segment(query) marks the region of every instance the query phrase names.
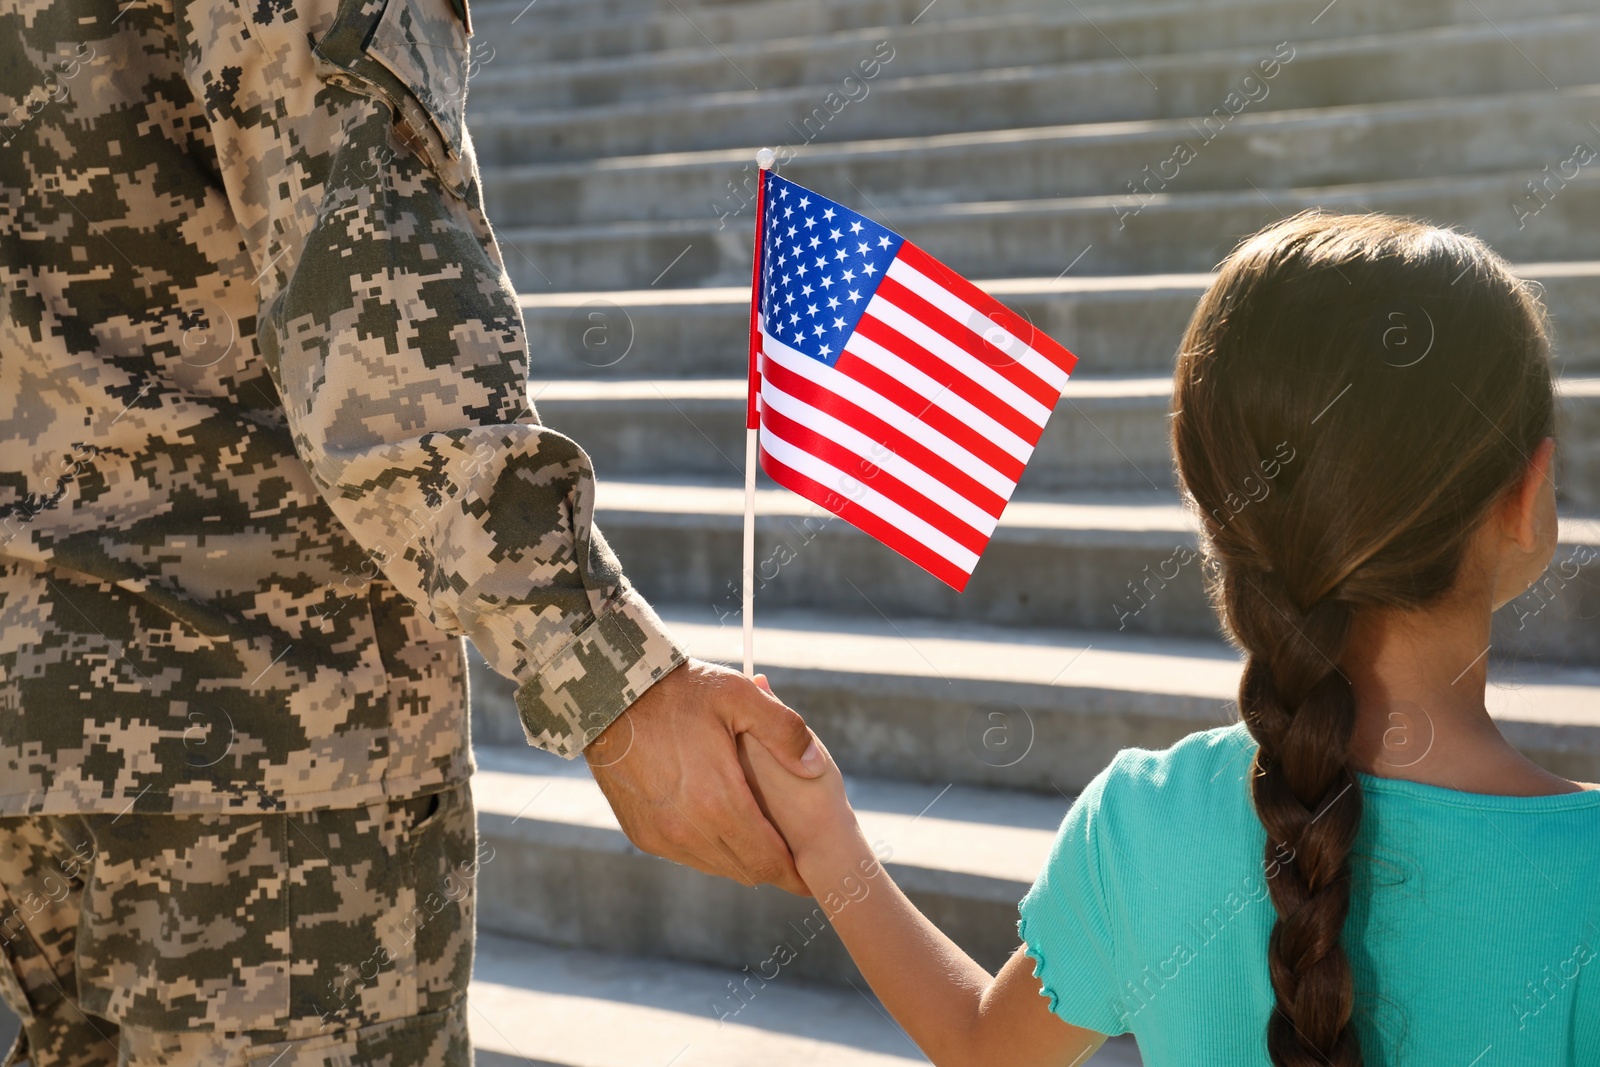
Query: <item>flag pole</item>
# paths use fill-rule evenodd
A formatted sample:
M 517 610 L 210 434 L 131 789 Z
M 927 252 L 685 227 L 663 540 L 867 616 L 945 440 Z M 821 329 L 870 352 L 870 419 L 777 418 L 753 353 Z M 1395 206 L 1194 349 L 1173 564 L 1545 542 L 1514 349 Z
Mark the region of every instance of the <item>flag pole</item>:
M 759 309 L 762 274 L 762 246 L 764 215 L 764 196 L 767 172 L 773 168 L 776 154 L 770 149 L 764 148 L 757 152 L 758 178 L 755 218 L 755 237 L 752 278 L 749 347 L 742 574 L 742 602 L 743 672 L 748 678 L 754 675 L 753 608 L 755 541 L 755 492 L 758 451 L 759 417 L 758 412 L 760 332 Z

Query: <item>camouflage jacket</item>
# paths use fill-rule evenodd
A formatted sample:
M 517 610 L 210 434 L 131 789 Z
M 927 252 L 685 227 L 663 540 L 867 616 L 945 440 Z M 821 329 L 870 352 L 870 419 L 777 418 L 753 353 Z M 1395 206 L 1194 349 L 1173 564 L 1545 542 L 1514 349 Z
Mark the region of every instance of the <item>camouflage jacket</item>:
M 469 26 L 464 0 L 19 0 L 0 13 L 0 274 L 6 302 L 0 328 L 0 812 L 290 810 L 358 804 L 461 780 L 470 773 L 462 634 L 517 685 L 517 704 L 531 743 L 570 757 L 683 654 L 645 602 L 631 589 L 593 522 L 593 468 L 575 442 L 540 425 L 527 396 L 528 353 L 521 314 L 482 206 L 476 160 L 463 117 Z

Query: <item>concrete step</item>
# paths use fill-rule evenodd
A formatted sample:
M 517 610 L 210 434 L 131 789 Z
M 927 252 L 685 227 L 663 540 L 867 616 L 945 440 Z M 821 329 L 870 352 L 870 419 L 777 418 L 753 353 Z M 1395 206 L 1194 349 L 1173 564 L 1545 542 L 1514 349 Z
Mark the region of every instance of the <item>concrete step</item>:
M 1147 191 L 1187 192 L 1330 185 L 1518 170 L 1536 178 L 1547 164 L 1555 173 L 1579 140 L 1600 146 L 1600 129 L 1588 125 L 1600 111 L 1600 84 L 1564 90 L 1241 114 L 1219 132 L 1198 128 L 1191 118 L 1012 129 L 806 146 L 781 170 L 786 178 L 882 210 L 972 202 L 1080 196 L 1140 197 Z M 490 168 L 483 175 L 488 212 L 498 227 L 589 224 L 632 220 L 715 219 L 720 229 L 751 226 L 755 185 L 753 153 L 743 148 Z M 1182 143 L 1193 157 L 1174 155 Z
M 676 476 L 705 478 L 741 485 L 746 387 L 745 380 L 587 380 L 543 382 L 533 389 L 542 421 L 581 440 L 602 479 Z M 1164 429 L 1170 403 L 1171 379 L 1164 377 L 1086 379 L 1073 383 L 1027 467 L 1020 490 L 1034 493 L 1087 488 L 1167 488 L 1172 485 L 1170 456 Z
M 1583 10 L 1571 0 L 1548 0 L 1534 9 L 1501 1 L 1492 15 L 1461 0 L 1440 0 L 1402 5 L 1349 4 L 1330 7 L 1313 23 L 1304 7 L 1273 0 L 1239 0 L 1225 5 L 1141 4 L 1091 17 L 1080 11 L 994 13 L 909 26 L 886 25 L 819 33 L 804 25 L 793 37 L 785 24 L 773 22 L 762 39 L 715 44 L 698 36 L 685 47 L 597 58 L 551 53 L 535 68 L 483 61 L 470 86 L 480 104 L 493 108 L 512 102 L 538 108 L 590 105 L 756 87 L 764 89 L 826 84 L 870 54 L 881 40 L 889 46 L 877 59 L 893 54 L 892 71 L 896 77 L 1183 52 L 1402 31 L 1451 24 L 1482 24 L 1486 18 L 1518 18 Z M 526 58 L 547 34 L 549 27 L 527 18 L 495 28 L 493 47 Z M 858 70 L 869 79 L 876 76 L 870 67 Z
M 478 926 L 487 932 L 604 951 L 655 956 L 757 970 L 779 941 L 789 938 L 797 956 L 784 970 L 790 976 L 866 986 L 814 903 L 772 887 L 749 887 L 644 854 L 627 840 L 583 760 L 568 762 L 534 748 L 476 748 L 478 769 L 472 781 L 480 835 L 496 855 L 480 869 Z M 846 784 L 865 833 L 906 895 L 982 965 L 995 971 L 1017 947 L 1016 905 L 1041 868 L 1070 797 L 1054 791 L 1045 794 L 851 777 Z
M 805 1067 L 820 1062 L 858 1067 L 898 1067 L 927 1062 L 896 1027 L 858 994 L 794 978 L 752 986 L 741 1011 L 726 1007 L 722 1022 L 713 1009 L 729 996 L 728 986 L 747 977 L 742 971 L 639 956 L 592 952 L 485 934 L 478 938 L 469 992 L 469 1020 L 477 1067 L 631 1067 L 638 1065 L 742 1067 L 752 1063 Z
M 1155 637 L 1117 632 L 1006 628 L 935 620 L 887 620 L 875 615 L 838 615 L 770 608 L 757 599 L 756 662 L 785 701 L 803 713 L 847 772 L 943 786 L 947 783 L 1075 794 L 1123 747 L 1165 748 L 1187 734 L 1233 721 L 1241 663 L 1236 650 L 1221 641 Z M 1486 704 L 1505 736 L 1536 763 L 1575 780 L 1600 782 L 1600 670 L 1496 659 L 1491 665 Z M 691 654 L 737 667 L 743 654 L 740 620 L 697 605 L 656 605 Z M 477 744 L 524 745 L 512 698 L 513 684 L 493 674 L 473 651 L 473 735 Z
M 709 36 L 718 41 L 758 37 L 780 25 L 789 33 L 820 33 L 847 28 L 969 16 L 986 10 L 1029 11 L 1046 7 L 1038 0 L 939 0 L 931 8 L 926 0 L 919 5 L 912 0 L 769 0 L 591 0 L 541 0 L 536 7 L 523 0 L 482 0 L 472 6 L 475 26 L 479 19 L 506 19 L 521 13 L 527 21 L 555 35 L 563 43 L 597 37 L 602 44 L 615 38 L 613 32 L 631 23 L 654 33 L 669 30 L 675 20 L 685 25 L 690 35 L 678 33 L 673 38 L 686 46 Z M 1110 9 L 1097 3 L 1083 5 L 1096 16 Z M 572 53 L 552 49 L 545 55 L 558 58 Z
M 971 623 L 1213 638 L 1219 630 L 1202 585 L 1196 539 L 1188 517 L 1172 492 L 1076 493 L 1043 500 L 1011 501 L 965 592 L 958 594 L 890 550 L 790 491 L 758 489 L 756 547 L 759 605 L 871 617 L 958 620 Z M 654 602 L 703 605 L 720 619 L 737 617 L 744 494 L 738 487 L 662 481 L 629 482 L 601 477 L 597 499 L 600 525 L 634 583 Z M 1557 665 L 1600 667 L 1600 518 L 1567 514 L 1561 519 L 1561 541 L 1547 575 L 1496 616 L 1494 656 L 1538 659 Z
M 612 378 L 729 377 L 745 373 L 749 321 L 749 283 L 736 286 L 682 290 L 661 288 L 587 293 L 524 293 L 520 300 L 534 358 L 531 376 L 536 383 L 559 378 Z M 989 279 L 976 283 L 1071 348 L 1081 358 L 1073 379 L 1123 375 L 1171 374 L 1177 344 L 1210 274 L 1185 274 L 1079 277 L 1075 273 L 1056 278 Z M 1538 280 L 1558 331 L 1554 364 L 1561 373 L 1578 377 L 1600 373 L 1600 261 L 1525 264 L 1516 268 L 1523 277 Z
M 523 294 L 519 297 L 534 359 L 529 377 L 537 384 L 555 378 L 702 377 L 742 375 L 747 361 L 750 286 L 731 287 Z M 1171 374 L 1176 344 L 1210 275 L 1209 274 L 993 279 L 977 283 L 1081 355 L 1076 378 L 1121 374 Z M 1600 319 L 1600 261 L 1583 277 L 1559 290 L 1572 293 L 1576 307 L 1589 309 L 1589 319 Z M 1582 332 L 1579 343 L 1594 337 L 1595 365 L 1600 368 L 1600 331 Z
M 760 3 L 654 5 L 607 13 L 607 4 L 566 5 L 544 0 L 535 5 L 523 0 L 496 0 L 472 5 L 474 23 L 527 59 L 558 60 L 591 59 L 666 50 L 700 48 L 710 41 L 724 48 L 737 43 L 881 28 L 900 34 L 904 27 L 1022 14 L 1050 17 L 1062 12 L 1037 0 L 764 0 Z M 1399 13 L 1379 3 L 1343 1 L 1338 8 L 1316 3 L 1296 7 L 1301 19 L 1291 38 L 1301 39 L 1328 23 L 1355 26 L 1376 21 L 1391 26 L 1396 17 L 1414 19 L 1416 26 L 1513 18 L 1584 9 L 1582 0 L 1477 0 L 1416 0 Z M 1083 3 L 1075 7 L 1130 54 L 1162 51 L 1159 27 L 1196 9 L 1223 15 L 1241 5 L 1238 0 L 1212 0 L 1208 2 L 1160 0 L 1106 5 Z M 1204 26 L 1188 25 L 1188 33 L 1203 32 Z
M 848 70 L 823 84 L 774 89 L 754 88 L 586 107 L 535 110 L 510 102 L 503 108 L 474 90 L 469 96 L 472 132 L 482 165 L 495 165 L 745 146 L 802 144 L 1070 123 L 1209 116 L 1222 125 L 1236 113 L 1533 90 L 1593 82 L 1593 55 L 1600 42 L 1600 17 L 1586 13 L 1286 44 L 1274 58 L 1274 47 L 1255 46 L 1142 57 L 999 68 L 950 74 L 899 76 L 891 60 L 869 81 L 842 82 Z
M 542 382 L 531 390 L 543 421 L 582 442 L 600 478 L 698 477 L 730 485 L 742 484 L 747 382 L 742 378 L 705 380 L 575 380 Z M 1024 496 L 1079 490 L 1160 490 L 1175 486 L 1166 425 L 1171 404 L 1171 378 L 1166 376 L 1085 378 L 1070 381 L 1026 469 L 1017 491 Z M 1561 506 L 1586 513 L 1600 512 L 1600 378 L 1570 378 L 1560 381 L 1561 416 L 1555 477 Z
M 770 981 L 729 966 L 714 967 L 631 954 L 602 953 L 486 934 L 478 938 L 468 1015 L 478 1067 L 809 1067 L 901 1067 L 928 1062 L 865 990 L 823 985 L 778 971 Z M 1131 1037 L 1112 1038 L 1087 1062 L 1095 1067 L 1137 1067 L 1141 1062 Z M 729 993 L 730 985 L 742 992 L 737 1000 Z
M 586 58 L 703 45 L 708 39 L 718 43 L 826 33 L 881 26 L 899 26 L 1021 12 L 1048 13 L 1055 9 L 1043 0 L 670 0 L 538 0 L 482 0 L 472 5 L 474 27 L 487 26 L 498 39 L 513 40 L 512 34 L 525 23 L 537 29 L 514 39 L 519 53 L 534 59 Z M 1090 1 L 1077 6 L 1098 23 L 1131 7 L 1161 9 L 1173 6 L 1171 0 L 1133 5 Z M 1508 0 L 1480 0 L 1486 11 L 1498 12 Z M 1566 0 L 1529 0 L 1537 11 Z M 1196 6 L 1223 6 L 1231 0 L 1192 0 Z
M 1536 169 L 1450 178 L 1429 178 L 1310 188 L 1159 192 L 1140 197 L 1076 197 L 908 207 L 879 211 L 849 189 L 819 188 L 818 192 L 872 216 L 968 277 L 1058 276 L 1070 268 L 1077 274 L 1099 275 L 1211 270 L 1242 238 L 1270 222 L 1309 207 L 1339 212 L 1379 211 L 1415 216 L 1477 233 L 1509 259 L 1593 260 L 1600 249 L 1600 168 L 1590 166 L 1540 200 L 1528 191 L 1528 182 L 1543 175 Z M 697 219 L 509 229 L 500 233 L 511 276 L 520 291 L 631 289 L 748 284 L 753 240 L 749 225 L 730 226 L 708 215 Z

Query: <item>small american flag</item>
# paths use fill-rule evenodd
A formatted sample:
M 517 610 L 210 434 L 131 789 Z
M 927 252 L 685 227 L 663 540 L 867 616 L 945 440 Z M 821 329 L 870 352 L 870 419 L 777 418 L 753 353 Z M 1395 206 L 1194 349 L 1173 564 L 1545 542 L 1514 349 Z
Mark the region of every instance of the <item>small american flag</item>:
M 778 483 L 853 524 L 960 591 L 966 586 L 1077 359 L 1074 355 L 909 241 L 860 214 L 774 174 L 763 170 L 754 274 L 749 427 L 760 427 L 760 467 Z

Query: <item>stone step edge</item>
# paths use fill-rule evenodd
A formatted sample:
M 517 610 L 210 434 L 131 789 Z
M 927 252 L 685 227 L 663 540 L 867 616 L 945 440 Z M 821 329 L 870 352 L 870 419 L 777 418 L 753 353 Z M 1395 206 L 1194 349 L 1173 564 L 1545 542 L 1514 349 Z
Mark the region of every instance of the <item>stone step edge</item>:
M 1233 720 L 1224 708 L 1235 700 L 1242 662 L 1232 647 L 1220 640 L 1039 628 L 1025 630 L 939 620 L 887 620 L 796 610 L 765 611 L 756 603 L 755 657 L 758 668 L 811 677 L 813 685 L 864 679 L 968 688 L 980 698 L 984 687 L 1033 688 L 1040 696 L 1033 705 L 1048 710 L 1047 690 L 1084 690 L 1188 698 L 1172 703 L 1176 710 L 1216 701 L 1216 712 L 1196 716 L 1188 729 L 1201 731 Z M 1570 728 L 1600 755 L 1600 668 L 1539 666 L 1491 660 L 1485 700 L 1493 719 L 1510 727 Z M 664 622 L 695 656 L 736 667 L 742 658 L 742 632 L 736 615 L 719 625 L 712 611 L 680 605 L 656 605 Z M 1077 709 L 1072 714 L 1111 714 Z
M 781 974 L 733 1000 L 728 990 L 747 979 L 747 973 L 734 968 L 549 945 L 483 932 L 476 941 L 473 980 L 468 990 L 469 1022 L 478 1067 L 633 1067 L 643 1064 L 679 1067 L 758 1063 L 768 1067 L 800 1067 L 820 1063 L 845 1067 L 897 1067 L 926 1062 L 870 999 L 855 991 Z
M 550 29 L 572 29 L 576 32 L 603 29 L 637 21 L 642 16 L 676 17 L 682 11 L 712 13 L 735 9 L 748 9 L 772 6 L 765 0 L 681 0 L 667 5 L 658 0 L 613 0 L 603 6 L 612 13 L 585 20 L 558 18 L 550 21 Z M 597 5 L 592 0 L 542 0 L 536 10 L 543 12 L 585 12 L 593 10 Z M 526 4 L 526 0 L 478 0 L 473 5 L 473 12 L 487 12 L 521 10 Z M 1085 0 L 1079 6 L 1088 11 L 1110 15 L 1124 9 L 1124 5 L 1105 0 Z M 1020 10 L 1049 10 L 1049 6 L 1037 0 L 1034 7 Z M 849 0 L 832 0 L 829 6 L 847 6 Z M 1202 0 L 1209 6 L 1226 2 L 1226 0 Z
M 995 536 L 1011 532 L 1055 532 L 1088 535 L 1101 534 L 1123 546 L 1137 540 L 1170 548 L 1175 537 L 1191 541 L 1196 533 L 1176 492 L 1141 491 L 1063 492 L 1044 499 L 1012 499 Z M 601 479 L 597 484 L 597 511 L 614 517 L 631 514 L 674 515 L 690 521 L 740 525 L 743 519 L 743 491 L 740 487 L 687 480 L 647 480 Z M 814 515 L 816 507 L 790 491 L 779 488 L 757 488 L 756 495 L 757 523 L 777 522 Z M 1600 517 L 1566 513 L 1559 515 L 1562 545 L 1600 546 Z
M 913 227 L 983 218 L 994 221 L 1029 217 L 1072 217 L 1130 208 L 1130 197 L 1116 194 L 1088 194 L 1053 197 L 925 204 L 898 205 L 884 223 L 897 232 Z M 1447 176 L 1394 179 L 1315 186 L 1273 187 L 1272 192 L 1293 202 L 1338 207 L 1341 202 L 1383 200 L 1394 195 L 1496 193 L 1531 180 L 1528 168 Z M 726 227 L 710 216 L 704 219 L 626 219 L 566 226 L 528 225 L 507 228 L 497 233 L 502 243 L 523 240 L 544 241 L 647 238 L 677 234 L 687 236 L 719 232 Z M 1168 213 L 1201 212 L 1259 202 L 1263 194 L 1260 189 L 1216 189 L 1148 194 L 1139 209 L 1153 206 Z M 1600 178 L 1579 170 L 1562 188 L 1578 187 L 1591 195 L 1600 187 Z
M 1060 142 L 1063 146 L 1144 139 L 1164 140 L 1175 134 L 1192 133 L 1192 118 L 1159 118 L 1064 124 L 814 143 L 797 150 L 793 163 L 821 165 L 892 156 L 912 151 L 956 152 L 1029 142 Z M 1565 97 L 1579 99 L 1600 94 L 1600 83 L 1566 86 L 1554 92 L 1533 90 L 1275 110 L 1240 114 L 1232 121 L 1240 128 L 1266 133 L 1279 126 L 1308 126 L 1446 116 L 1477 111 L 1490 104 L 1542 101 Z M 602 170 L 610 172 L 713 168 L 754 161 L 755 147 L 664 152 L 539 163 L 495 164 L 482 167 L 486 179 L 586 176 Z
M 1304 55 L 1323 58 L 1335 55 L 1388 50 L 1403 52 L 1420 45 L 1499 39 L 1517 47 L 1511 33 L 1522 31 L 1535 36 L 1577 26 L 1589 28 L 1600 24 L 1600 14 L 1568 12 L 1484 24 L 1456 23 L 1422 29 L 1315 40 L 1297 45 L 1296 62 Z M 496 104 L 485 110 L 468 109 L 472 125 L 568 120 L 603 121 L 608 116 L 655 112 L 661 101 L 646 99 L 583 105 L 568 105 L 520 109 Z M 1076 68 L 1119 67 L 1128 61 L 1120 56 L 1049 64 L 1032 64 L 943 73 L 913 74 L 890 78 L 884 83 L 916 88 L 968 85 L 978 80 L 1001 81 L 1025 80 Z M 1185 63 L 1233 63 L 1246 68 L 1261 58 L 1261 46 L 1233 46 L 1140 56 L 1147 71 Z M 790 85 L 771 89 L 719 89 L 671 98 L 676 102 L 751 99 L 810 99 L 828 83 Z
M 640 401 L 668 403 L 679 400 L 743 405 L 747 398 L 747 383 L 743 378 L 550 378 L 529 384 L 529 397 L 535 402 L 552 402 L 612 404 Z M 1071 377 L 1060 393 L 1065 398 L 1092 400 L 1169 400 L 1172 389 L 1171 374 L 1107 374 Z M 1556 388 L 1562 397 L 1574 399 L 1600 399 L 1600 375 L 1568 375 L 1556 377 Z
M 979 288 L 996 297 L 1014 296 L 1102 294 L 1117 295 L 1162 292 L 1192 292 L 1197 298 L 1216 277 L 1215 273 L 1177 273 L 1080 276 L 1051 278 L 1042 276 L 972 280 Z M 598 301 L 629 307 L 737 305 L 748 308 L 751 290 L 748 285 L 693 288 L 563 291 L 549 293 L 519 292 L 517 301 L 524 311 L 550 309 L 565 311 Z M 1533 280 L 1581 277 L 1600 281 L 1600 260 L 1575 260 L 1511 265 L 1519 277 Z
M 469 1023 L 478 1067 L 727 1067 L 769 1067 L 907 1067 L 928 1062 L 864 987 L 844 988 L 779 972 L 753 980 L 750 971 L 639 955 L 620 955 L 483 933 L 477 938 L 473 981 L 468 989 Z M 1111 1038 L 1093 1057 L 1094 1067 L 1139 1067 L 1141 1060 L 1131 1034 Z
M 870 44 L 890 34 L 932 36 L 980 29 L 1067 25 L 1087 26 L 1082 17 L 1043 10 L 1036 12 L 1009 12 L 999 15 L 965 15 L 936 23 L 930 22 L 919 25 L 885 24 L 769 38 L 733 41 L 717 45 L 697 44 L 612 55 L 541 61 L 540 77 L 553 80 L 565 77 L 603 74 L 612 72 L 625 73 L 724 60 L 734 63 L 734 55 L 758 61 L 775 53 L 802 53 L 816 47 L 843 46 L 859 42 Z M 479 82 L 514 82 L 519 72 L 487 69 L 479 77 Z M 1184 4 L 1148 5 L 1161 13 L 1187 10 Z M 1241 0 L 1239 7 L 1266 6 Z
M 952 784 L 943 787 L 847 775 L 847 789 L 864 833 L 897 881 L 907 890 L 996 903 L 1016 904 L 1045 862 L 1056 829 L 1072 801 L 1066 794 L 1053 795 Z M 583 759 L 568 761 L 533 748 L 475 747 L 477 767 L 471 785 L 482 837 L 491 842 L 646 857 L 626 836 Z
M 755 39 L 743 39 L 716 44 L 700 43 L 612 55 L 542 61 L 540 76 L 550 78 L 648 70 L 723 60 L 734 63 L 739 56 L 758 63 L 765 55 L 802 53 L 817 47 L 843 46 L 860 42 L 871 42 L 890 34 L 905 36 L 955 34 L 993 29 L 1077 27 L 1092 28 L 1084 15 L 1043 8 L 1033 11 L 1010 10 L 995 14 L 962 14 L 949 19 L 918 25 L 893 23 Z M 1191 14 L 1196 10 L 1191 2 L 1147 3 L 1109 8 L 1094 25 L 1109 39 L 1106 23 L 1135 23 Z M 1273 6 L 1260 0 L 1235 0 L 1207 6 L 1207 14 L 1217 16 Z M 479 77 L 483 81 L 512 81 L 518 74 L 489 68 Z M 1469 25 L 1473 22 L 1448 21 L 1410 27 L 1405 32 Z M 1548 12 L 1527 18 L 1546 18 L 1585 14 L 1581 11 Z M 1373 33 L 1329 34 L 1314 40 L 1341 40 Z M 1139 55 L 1174 55 L 1218 49 L 1180 49 Z

